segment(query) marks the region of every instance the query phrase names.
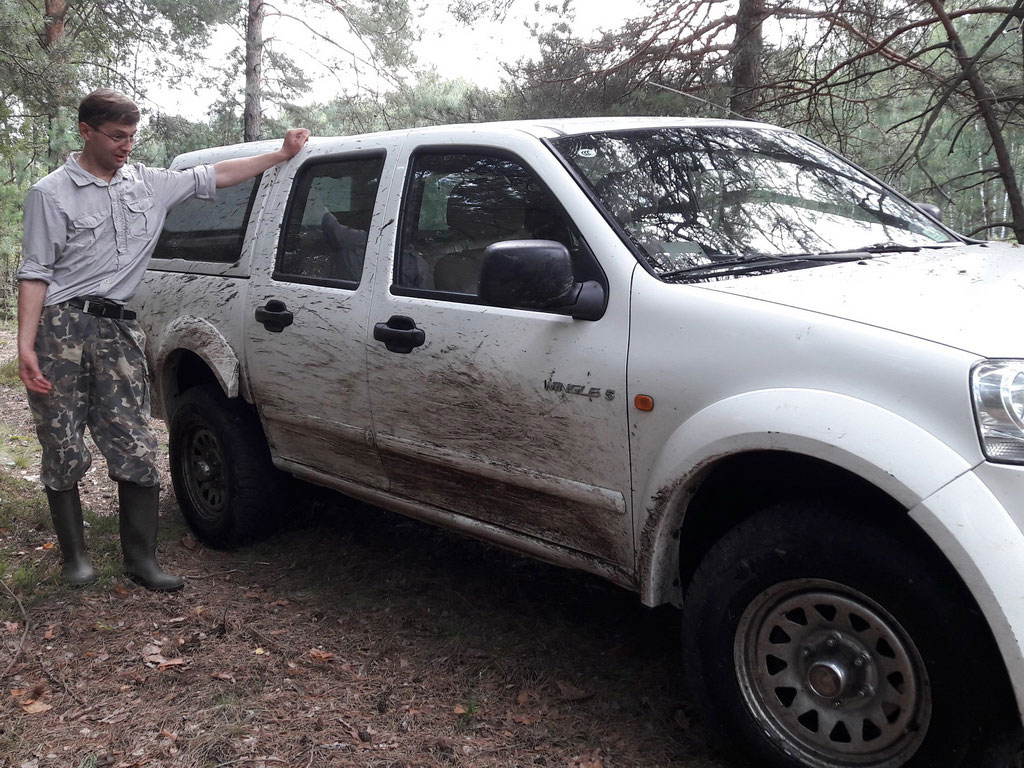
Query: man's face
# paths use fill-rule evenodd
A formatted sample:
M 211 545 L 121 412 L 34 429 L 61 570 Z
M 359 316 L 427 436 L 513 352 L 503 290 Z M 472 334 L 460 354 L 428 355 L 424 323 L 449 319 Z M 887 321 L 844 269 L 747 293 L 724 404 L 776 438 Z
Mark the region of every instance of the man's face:
M 80 133 L 85 143 L 83 151 L 91 162 L 106 171 L 115 172 L 125 164 L 134 146 L 137 124 L 107 122 L 94 126 L 84 122 L 79 124 Z

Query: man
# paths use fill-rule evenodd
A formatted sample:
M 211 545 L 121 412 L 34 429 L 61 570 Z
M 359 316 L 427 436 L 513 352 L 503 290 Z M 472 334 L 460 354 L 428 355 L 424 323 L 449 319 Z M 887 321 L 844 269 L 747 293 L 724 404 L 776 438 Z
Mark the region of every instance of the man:
M 25 203 L 23 261 L 19 270 L 18 323 L 19 374 L 25 385 L 42 449 L 42 479 L 63 558 L 63 578 L 74 584 L 85 584 L 96 577 L 86 553 L 78 483 L 92 462 L 83 438 L 86 426 L 108 462 L 110 476 L 118 483 L 120 533 L 126 574 L 150 590 L 181 589 L 184 580 L 163 571 L 156 562 L 159 488 L 156 438 L 148 422 L 149 410 L 143 335 L 132 311 L 124 308 L 142 279 L 169 209 L 189 197 L 214 198 L 215 188 L 230 186 L 257 175 L 297 154 L 310 134 L 304 129 L 290 129 L 278 151 L 175 172 L 127 163 L 135 141 L 140 111 L 127 96 L 107 88 L 90 92 L 78 107 L 79 130 L 84 146 L 60 168 L 32 186 Z

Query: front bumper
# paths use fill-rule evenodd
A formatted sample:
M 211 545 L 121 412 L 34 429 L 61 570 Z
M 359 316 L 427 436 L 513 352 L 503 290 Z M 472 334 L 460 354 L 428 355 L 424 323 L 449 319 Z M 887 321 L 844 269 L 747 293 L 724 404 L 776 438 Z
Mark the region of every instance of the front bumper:
M 1001 653 L 1024 723 L 1024 467 L 994 464 L 985 462 L 960 476 L 910 510 L 911 517 L 930 535 L 959 573 L 985 616 Z

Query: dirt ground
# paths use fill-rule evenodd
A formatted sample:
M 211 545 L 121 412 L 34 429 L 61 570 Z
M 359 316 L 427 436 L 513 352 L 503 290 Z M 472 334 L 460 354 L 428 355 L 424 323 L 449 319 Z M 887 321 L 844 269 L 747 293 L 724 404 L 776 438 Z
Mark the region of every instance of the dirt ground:
M 0 506 L 9 505 L 0 539 L 0 768 L 129 766 L 264 767 L 367 766 L 371 768 L 541 766 L 589 768 L 650 767 L 722 768 L 684 699 L 677 655 L 678 614 L 670 609 L 644 609 L 633 595 L 586 575 L 554 568 L 363 505 L 298 495 L 283 515 L 298 521 L 291 529 L 256 547 L 226 553 L 198 545 L 182 522 L 167 480 L 164 484 L 160 557 L 167 570 L 186 575 L 186 588 L 177 594 L 151 594 L 119 575 L 115 490 L 98 455 L 82 487 L 89 523 L 87 534 L 101 580 L 83 589 L 59 584 L 59 554 L 38 485 L 31 423 L 20 387 L 0 386 Z M 0 364 L 14 355 L 10 328 L 0 330 Z

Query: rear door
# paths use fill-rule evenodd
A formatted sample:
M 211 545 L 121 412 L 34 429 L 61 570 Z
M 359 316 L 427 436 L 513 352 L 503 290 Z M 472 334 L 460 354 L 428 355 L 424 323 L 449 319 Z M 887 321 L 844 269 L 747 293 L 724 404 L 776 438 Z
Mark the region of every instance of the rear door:
M 388 209 L 400 223 L 381 257 L 394 259 L 389 270 L 382 261 L 377 273 L 392 284 L 377 288 L 369 322 L 388 330 L 410 330 L 409 348 L 372 340 L 368 346 L 368 368 L 376 436 L 393 492 L 446 511 L 569 548 L 630 570 L 633 562 L 625 388 L 629 267 L 616 266 L 610 275 L 600 264 L 584 230 L 568 211 L 592 208 L 553 156 L 537 140 L 503 135 L 483 145 L 420 146 L 400 162 L 407 167 L 402 204 Z M 561 240 L 573 255 L 577 278 L 598 280 L 609 296 L 605 314 L 597 321 L 576 320 L 556 311 L 534 311 L 486 306 L 476 294 L 483 249 L 493 242 L 513 239 Z M 590 220 L 586 225 L 596 233 L 605 222 Z
M 263 223 L 246 303 L 246 360 L 248 375 L 276 460 L 295 473 L 327 482 L 385 487 L 388 481 L 373 442 L 366 364 L 367 321 L 377 251 L 373 246 L 382 226 L 383 212 L 377 202 L 388 155 L 395 150 L 395 140 L 362 141 L 352 152 L 331 152 L 321 145 L 280 171 L 284 174 L 263 204 L 264 216 L 283 218 L 281 230 Z

